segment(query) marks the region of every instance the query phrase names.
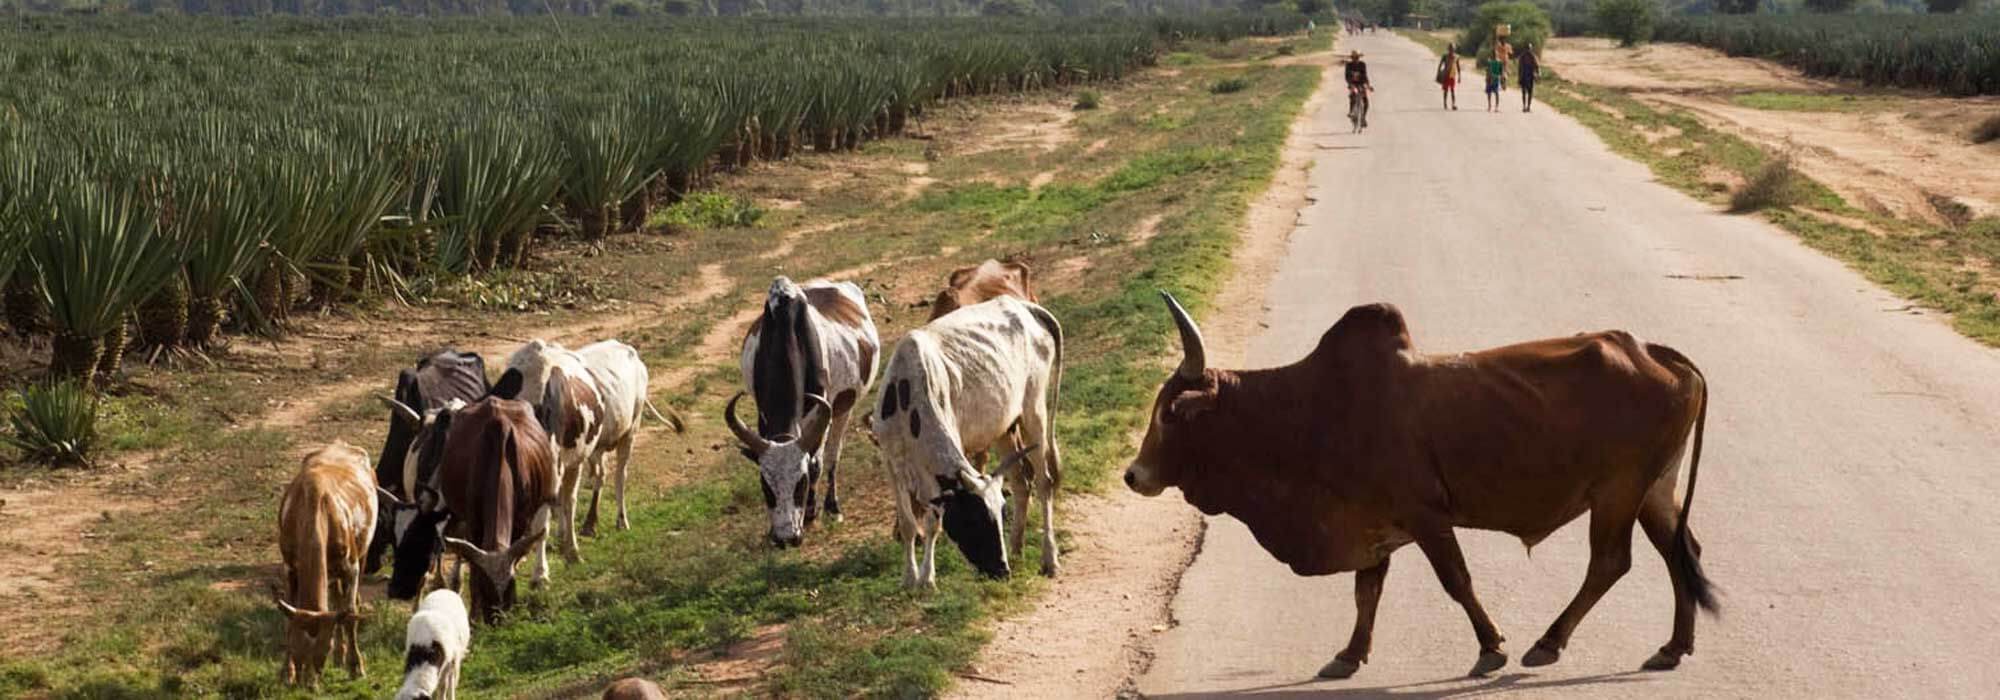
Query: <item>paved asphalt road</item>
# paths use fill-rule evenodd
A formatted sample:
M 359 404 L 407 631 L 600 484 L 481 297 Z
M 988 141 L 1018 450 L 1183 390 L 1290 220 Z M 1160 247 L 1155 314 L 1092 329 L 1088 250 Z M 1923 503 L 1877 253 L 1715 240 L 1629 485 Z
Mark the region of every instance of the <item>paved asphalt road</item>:
M 1315 197 L 1268 292 L 1268 329 L 1250 345 L 1249 362 L 1262 367 L 1295 361 L 1351 305 L 1384 300 L 1401 306 L 1419 349 L 1443 353 L 1610 327 L 1682 350 L 1705 370 L 1713 393 L 1707 448 L 1693 515 L 1709 575 L 1722 588 L 1722 616 L 1700 618 L 1696 653 L 1675 672 L 1648 675 L 1635 670 L 1669 635 L 1673 605 L 1665 567 L 1642 537 L 1635 539 L 1633 569 L 1584 621 L 1558 665 L 1526 670 L 1517 663 L 1582 582 L 1587 555 L 1582 518 L 1526 554 L 1518 541 L 1496 533 L 1460 531 L 1477 592 L 1509 641 L 1510 666 L 1484 680 L 1464 680 L 1477 652 L 1469 626 L 1414 545 L 1399 551 L 1387 582 L 1370 663 L 1349 681 L 1314 682 L 1312 674 L 1344 645 L 1354 614 L 1351 576 L 1298 578 L 1260 549 L 1240 522 L 1217 516 L 1173 606 L 1179 626 L 1161 637 L 1157 659 L 1138 687 L 1150 697 L 1279 696 L 1451 697 L 1494 694 L 1587 697 L 1889 698 L 2000 697 L 2000 352 L 1983 348 L 1758 219 L 1727 216 L 1652 182 L 1645 168 L 1612 155 L 1588 130 L 1551 111 L 1521 114 L 1516 92 L 1505 92 L 1506 113 L 1486 114 L 1471 70 L 1458 112 L 1440 111 L 1428 52 L 1401 38 L 1382 35 L 1342 41 L 1365 53 L 1378 86 L 1372 130 L 1349 136 L 1343 108 L 1323 109 L 1312 131 L 1321 150 L 1311 178 Z

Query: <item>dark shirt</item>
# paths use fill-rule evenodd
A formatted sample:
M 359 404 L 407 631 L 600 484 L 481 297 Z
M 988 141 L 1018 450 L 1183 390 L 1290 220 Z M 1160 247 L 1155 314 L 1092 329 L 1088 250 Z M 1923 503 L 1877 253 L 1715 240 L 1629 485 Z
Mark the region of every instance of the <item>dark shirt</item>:
M 1356 60 L 1348 63 L 1345 68 L 1345 72 L 1346 82 L 1351 85 L 1357 85 L 1370 84 L 1366 64 L 1362 61 Z
M 1538 57 L 1531 51 L 1525 51 L 1517 58 L 1519 79 L 1524 82 L 1535 80 L 1538 72 Z

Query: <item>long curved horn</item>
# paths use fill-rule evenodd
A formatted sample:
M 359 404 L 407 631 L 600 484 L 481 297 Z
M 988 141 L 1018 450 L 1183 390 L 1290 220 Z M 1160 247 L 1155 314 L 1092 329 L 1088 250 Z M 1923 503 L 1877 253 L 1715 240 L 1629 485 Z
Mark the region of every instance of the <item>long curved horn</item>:
M 1027 463 L 1025 458 L 1039 448 L 1039 443 L 1022 448 L 1006 458 L 990 473 L 989 478 L 995 480 L 1004 480 L 1009 476 L 1009 472 Z
M 518 538 L 508 547 L 506 554 L 506 563 L 511 565 L 526 557 L 532 547 L 546 536 L 547 532 L 546 526 L 534 530 L 526 536 Z
M 726 423 L 730 429 L 740 441 L 754 453 L 761 455 L 770 449 L 770 443 L 755 432 L 746 427 L 737 416 L 736 407 L 740 398 L 744 397 L 744 392 L 739 391 L 727 404 L 725 412 Z
M 501 558 L 501 553 L 489 552 L 466 540 L 452 537 L 446 537 L 445 542 L 447 548 L 475 566 L 486 572 L 490 575 L 494 572 L 503 570 L 512 563 Z
M 390 407 L 403 417 L 417 424 L 421 425 L 423 421 L 421 413 L 409 406 L 391 397 L 378 395 L 377 399 Z
M 801 431 L 800 445 L 810 452 L 817 452 L 826 437 L 830 424 L 832 407 L 819 396 L 808 394 L 804 397 L 810 406 Z
M 1186 311 L 1170 293 L 1161 290 L 1161 294 L 1170 308 L 1179 331 L 1182 343 L 1184 358 L 1176 372 L 1180 377 L 1190 380 L 1198 380 L 1202 378 L 1205 368 L 1205 347 L 1200 331 L 1193 320 Z

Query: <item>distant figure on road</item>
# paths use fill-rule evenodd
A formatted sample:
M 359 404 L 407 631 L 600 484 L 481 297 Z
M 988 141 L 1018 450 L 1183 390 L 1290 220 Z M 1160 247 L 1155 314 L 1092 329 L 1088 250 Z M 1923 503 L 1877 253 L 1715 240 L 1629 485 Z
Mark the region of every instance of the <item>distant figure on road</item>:
M 1485 92 L 1488 112 L 1498 112 L 1499 96 L 1502 89 L 1502 83 L 1505 71 L 1505 63 L 1497 56 L 1487 58 L 1484 62 L 1485 76 Z
M 1455 45 L 1449 44 L 1439 64 L 1436 73 L 1436 79 L 1442 89 L 1441 106 L 1453 110 L 1457 109 L 1455 87 L 1461 75 L 1462 59 L 1455 51 Z
M 1534 87 L 1538 74 L 1539 68 L 1538 57 L 1532 44 L 1525 44 L 1517 59 L 1518 67 L 1518 82 L 1522 98 L 1523 112 L 1531 111 Z
M 1357 50 L 1351 53 L 1345 67 L 1345 76 L 1350 98 L 1350 119 L 1354 121 L 1356 130 L 1366 128 L 1367 124 L 1366 116 L 1370 105 L 1368 93 L 1373 92 L 1366 63 L 1362 60 L 1363 54 Z

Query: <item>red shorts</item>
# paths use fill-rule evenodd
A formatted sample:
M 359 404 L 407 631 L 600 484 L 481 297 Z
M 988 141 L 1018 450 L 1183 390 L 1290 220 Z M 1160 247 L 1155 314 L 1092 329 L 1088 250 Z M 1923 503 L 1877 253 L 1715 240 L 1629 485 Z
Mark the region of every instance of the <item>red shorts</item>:
M 1448 77 L 1442 80 L 1441 84 L 1443 89 L 1453 89 L 1455 86 L 1456 80 L 1452 78 Z

